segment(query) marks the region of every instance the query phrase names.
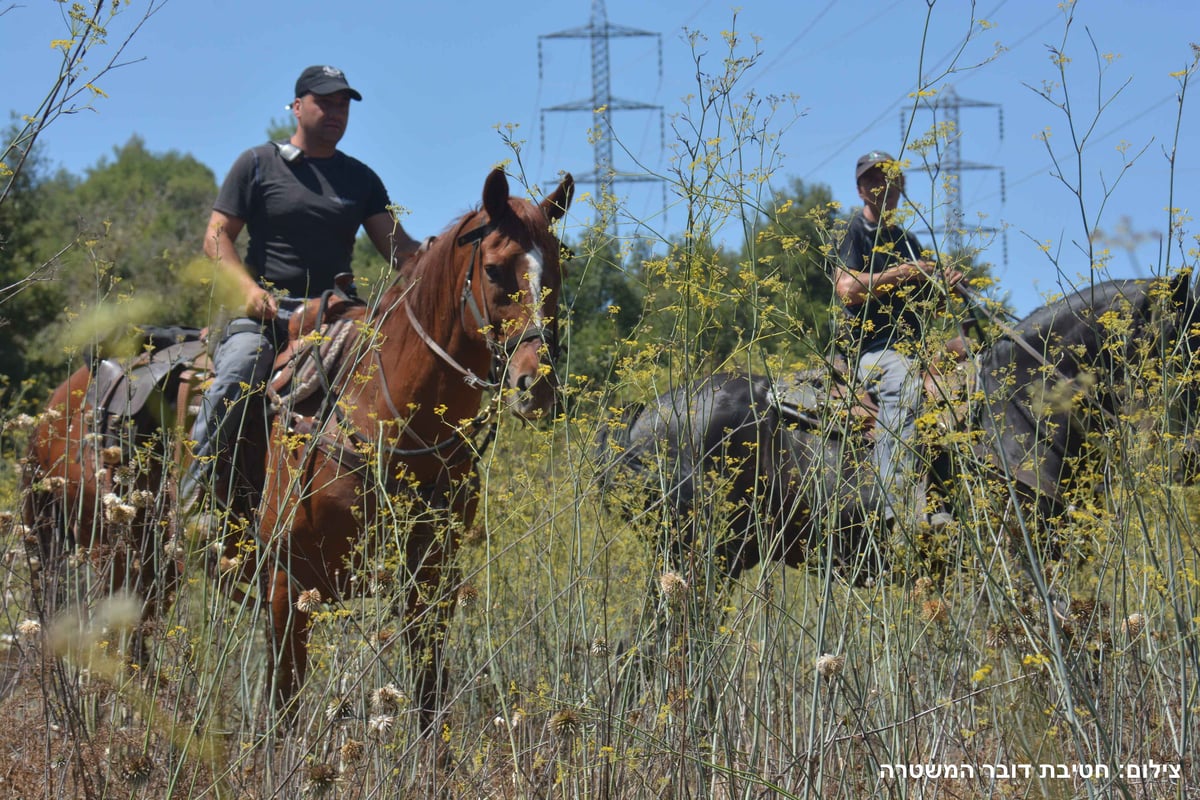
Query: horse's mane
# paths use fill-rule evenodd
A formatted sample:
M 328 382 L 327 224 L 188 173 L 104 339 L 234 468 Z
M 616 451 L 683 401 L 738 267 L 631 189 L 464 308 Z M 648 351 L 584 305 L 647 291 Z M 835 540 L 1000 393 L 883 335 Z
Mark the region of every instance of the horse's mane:
M 437 267 L 454 262 L 452 250 L 457 246 L 457 238 L 467 232 L 472 218 L 480 214 L 482 208 L 475 206 L 445 227 L 426 251 L 411 258 L 401 267 L 398 280 L 384 292 L 380 305 L 384 308 L 392 308 L 403 294 L 414 309 L 445 308 L 453 304 L 452 294 L 455 290 L 455 275 L 431 275 Z M 500 224 L 510 224 L 514 217 L 526 231 L 531 231 L 535 241 L 544 251 L 558 245 L 539 206 L 521 198 L 509 198 L 508 208 L 510 212 Z
M 1047 330 L 1059 329 L 1066 321 L 1083 321 L 1090 322 L 1122 300 L 1137 308 L 1143 307 L 1148 295 L 1151 281 L 1144 279 L 1114 279 L 1084 287 L 1047 303 L 1036 309 L 1016 324 L 1015 329 L 1023 335 L 1044 335 Z

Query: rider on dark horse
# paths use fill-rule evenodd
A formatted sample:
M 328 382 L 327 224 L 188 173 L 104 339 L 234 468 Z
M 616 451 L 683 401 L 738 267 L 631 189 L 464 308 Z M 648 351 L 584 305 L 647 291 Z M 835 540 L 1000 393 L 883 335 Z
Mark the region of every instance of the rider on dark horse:
M 211 498 L 217 507 L 229 506 L 233 450 L 242 431 L 263 426 L 262 388 L 269 375 L 277 348 L 279 305 L 287 308 L 335 287 L 335 276 L 350 272 L 356 233 L 361 226 L 383 257 L 395 267 L 419 248 L 389 210 L 389 199 L 382 181 L 368 166 L 336 149 L 348 123 L 351 100 L 363 99 L 339 70 L 328 65 L 305 68 L 298 79 L 290 108 L 298 123 L 290 140 L 259 145 L 241 153 L 226 177 L 213 208 L 204 241 L 204 252 L 214 263 L 222 281 L 237 288 L 243 305 L 229 309 L 233 318 L 220 333 L 213 375 L 191 434 L 194 458 L 181 482 L 180 495 L 184 509 L 197 511 L 205 492 L 222 494 Z M 250 233 L 244 262 L 234 245 L 243 227 Z
M 949 517 L 928 518 L 922 497 L 915 436 L 916 421 L 921 411 L 924 393 L 922 350 L 925 345 L 924 315 L 964 277 L 959 270 L 942 268 L 928 256 L 912 233 L 899 225 L 895 215 L 906 184 L 898 162 L 886 152 L 872 151 L 860 157 L 856 165 L 857 191 L 864 204 L 850 221 L 834 270 L 834 293 L 844 306 L 837 333 L 838 345 L 850 361 L 856 380 L 870 386 L 878 407 L 872 463 L 883 491 L 882 533 L 889 531 L 897 518 L 910 524 L 922 521 L 945 524 Z

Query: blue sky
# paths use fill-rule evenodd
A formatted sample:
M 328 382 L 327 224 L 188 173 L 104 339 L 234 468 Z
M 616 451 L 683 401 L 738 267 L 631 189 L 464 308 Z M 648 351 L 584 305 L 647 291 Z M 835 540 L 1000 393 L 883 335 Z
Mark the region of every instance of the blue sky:
M 1046 0 L 937 0 L 928 14 L 926 0 L 744 0 L 736 6 L 723 2 L 606 0 L 609 24 L 662 35 L 661 75 L 656 36 L 614 38 L 610 42 L 611 95 L 662 108 L 662 128 L 656 111 L 616 111 L 617 169 L 670 173 L 682 118 L 697 118 L 697 69 L 716 75 L 727 52 L 721 34 L 737 27 L 743 56 L 761 53 L 734 91 L 735 99 L 795 96 L 771 118 L 776 141 L 769 187 L 785 188 L 792 178 L 828 185 L 846 205 L 854 204 L 853 163 L 867 149 L 900 150 L 907 122 L 918 136 L 935 121 L 930 111 L 913 112 L 912 94 L 920 83 L 959 95 L 960 160 L 986 168 L 961 171 L 961 202 L 968 225 L 1006 231 L 984 235 L 984 256 L 1022 314 L 1089 272 L 1082 248 L 1090 227 L 1104 231 L 1114 252 L 1108 272 L 1115 277 L 1158 274 L 1182 259 L 1164 243 L 1168 203 L 1194 214 L 1200 207 L 1200 81 L 1192 82 L 1181 113 L 1177 72 L 1192 63 L 1191 41 L 1200 41 L 1200 5 L 1191 0 L 1079 0 L 1069 29 L 1058 3 Z M 542 111 L 592 97 L 591 50 L 587 39 L 542 39 L 538 37 L 589 25 L 593 4 L 587 0 L 498 4 L 467 0 L 450 3 L 406 3 L 227 0 L 167 0 L 137 32 L 121 59 L 128 63 L 101 78 L 93 109 L 58 119 L 41 139 L 50 162 L 80 174 L 137 133 L 152 151 L 176 150 L 194 155 L 221 179 L 239 151 L 263 140 L 269 122 L 285 119 L 295 77 L 309 63 L 341 66 L 365 100 L 355 105 L 342 149 L 371 165 L 386 182 L 393 201 L 408 209 L 403 224 L 417 238 L 436 232 L 477 201 L 488 169 L 512 155 L 497 129 L 515 124 L 528 177 L 549 187 L 560 169 L 583 175 L 593 172 L 589 113 Z M 35 110 L 57 73 L 57 55 L 49 42 L 65 37 L 64 4 L 50 0 L 0 1 L 0 74 L 9 75 L 0 107 L 18 114 Z M 665 212 L 661 186 L 618 183 L 631 215 L 667 235 L 679 232 L 685 218 L 669 188 Z M 1036 91 L 1059 79 L 1049 48 L 1064 48 L 1074 133 L 1066 115 Z M 144 12 L 146 0 L 132 0 L 109 26 L 109 46 L 93 52 L 93 74 Z M 914 168 L 909 174 L 910 194 L 935 211 L 946 206 L 931 181 Z M 577 235 L 594 214 L 585 199 L 574 208 L 567 235 Z M 1054 175 L 1056 161 L 1069 182 L 1083 181 L 1082 201 Z M 746 166 L 757 166 L 762 154 L 755 144 L 740 150 Z M 741 230 L 731 223 L 721 230 L 731 247 L 740 246 Z M 694 52 L 683 33 L 686 27 L 705 37 Z M 1080 158 L 1070 140 L 1087 134 Z M 1178 136 L 1173 175 L 1167 160 Z M 196 220 L 197 250 L 205 221 Z

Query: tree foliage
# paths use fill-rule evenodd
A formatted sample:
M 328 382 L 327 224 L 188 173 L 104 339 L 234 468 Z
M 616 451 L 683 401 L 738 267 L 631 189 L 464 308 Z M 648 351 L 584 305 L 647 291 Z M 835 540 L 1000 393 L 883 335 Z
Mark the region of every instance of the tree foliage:
M 7 375 L 20 378 L 41 374 L 47 383 L 61 376 L 65 335 L 102 306 L 109 307 L 138 299 L 126 315 L 116 314 L 109 323 L 115 330 L 137 324 L 162 323 L 203 324 L 208 289 L 203 282 L 190 280 L 186 267 L 200 256 L 203 225 L 217 188 L 212 172 L 189 155 L 151 153 L 136 135 L 89 170 L 83 178 L 62 171 L 47 179 L 25 166 L 16 190 L 0 212 L 21 216 L 10 228 L 16 238 L 0 257 L 0 281 L 5 285 L 40 269 L 35 287 L 15 295 L 0 311 L 14 329 L 5 352 Z M 98 330 L 97 335 L 122 332 Z

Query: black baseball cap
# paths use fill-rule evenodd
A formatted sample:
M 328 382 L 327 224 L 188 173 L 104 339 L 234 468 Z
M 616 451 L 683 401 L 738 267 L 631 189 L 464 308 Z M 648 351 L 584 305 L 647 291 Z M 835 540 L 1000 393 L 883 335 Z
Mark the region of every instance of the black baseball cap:
M 859 158 L 856 165 L 856 180 L 861 178 L 868 171 L 877 166 L 890 162 L 895 162 L 893 156 L 883 151 L 873 150 Z
M 363 96 L 349 85 L 343 72 L 335 67 L 324 65 L 315 65 L 305 69 L 297 80 L 295 86 L 295 97 L 298 98 L 310 93 L 320 95 L 327 95 L 342 91 L 346 91 L 352 99 L 361 101 Z

